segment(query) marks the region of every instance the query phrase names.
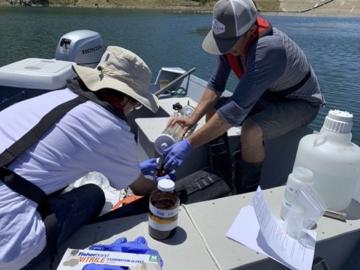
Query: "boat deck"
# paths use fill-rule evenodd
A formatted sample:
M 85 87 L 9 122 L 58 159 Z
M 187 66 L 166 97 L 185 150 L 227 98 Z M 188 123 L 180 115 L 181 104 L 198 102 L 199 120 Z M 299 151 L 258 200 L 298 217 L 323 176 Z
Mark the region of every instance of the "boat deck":
M 108 244 L 121 237 L 125 237 L 130 241 L 141 235 L 148 241 L 149 247 L 158 250 L 164 261 L 163 270 L 207 269 L 205 270 L 219 269 L 223 270 L 228 269 L 288 269 L 280 264 L 226 237 L 225 235 L 241 208 L 248 205 L 254 193 L 248 193 L 214 200 L 180 206 L 177 232 L 171 239 L 160 241 L 152 239 L 148 233 L 147 214 L 144 214 L 122 218 L 96 224 L 84 226 L 60 248 L 60 256 L 68 248 L 83 249 L 95 243 Z M 320 220 L 316 229 L 317 235 L 317 241 L 315 255 L 324 258 L 331 269 L 344 269 L 343 265 L 349 260 L 349 256 L 360 240 L 360 204 L 353 200 L 352 209 L 358 216 L 352 216 L 352 220 L 344 222 L 323 217 Z M 282 202 L 284 186 L 262 191 L 274 215 L 279 216 L 280 208 Z M 44 269 L 45 262 L 34 269 Z
M 179 229 L 173 238 L 162 242 L 153 240 L 148 234 L 147 223 L 147 214 L 128 217 L 91 225 L 84 226 L 60 248 L 60 259 L 66 248 L 85 248 L 96 243 L 110 243 L 120 237 L 127 237 L 129 241 L 139 236 L 144 236 L 148 241 L 150 247 L 159 251 L 165 262 L 164 269 L 174 270 L 201 269 L 285 269 L 283 266 L 225 237 L 227 231 L 242 207 L 248 205 L 253 194 L 250 193 L 181 206 L 179 214 Z M 324 217 L 320 221 L 316 229 L 318 242 L 315 251 L 316 255 L 325 258 L 331 269 L 342 269 L 353 252 L 360 252 L 356 247 L 360 248 L 360 204 L 354 201 L 348 211 L 349 217 L 346 223 Z M 292 169 L 298 142 L 302 136 L 312 131 L 306 128 L 297 130 L 270 142 L 266 146 L 266 158 L 263 169 L 261 183 L 266 198 L 274 214 L 278 214 L 282 202 L 284 187 L 282 186 L 286 181 L 288 175 Z M 183 80 L 182 86 L 188 88 L 187 97 L 165 98 L 160 100 L 161 107 L 158 113 L 154 115 L 145 110 L 135 111 L 129 121 L 138 139 L 140 159 L 155 156 L 153 145 L 156 136 L 162 132 L 169 117 L 172 113 L 172 104 L 179 100 L 185 105 L 189 99 L 194 107 L 199 100 L 207 82 L 191 74 L 189 81 Z M 179 178 L 207 165 L 207 151 L 203 147 L 196 150 L 177 172 Z M 239 145 L 240 128 L 234 128 L 229 133 L 230 147 L 233 151 Z M 47 261 L 43 263 L 34 269 L 46 269 Z M 360 258 L 360 253 L 352 256 Z M 199 126 L 204 123 L 203 119 Z

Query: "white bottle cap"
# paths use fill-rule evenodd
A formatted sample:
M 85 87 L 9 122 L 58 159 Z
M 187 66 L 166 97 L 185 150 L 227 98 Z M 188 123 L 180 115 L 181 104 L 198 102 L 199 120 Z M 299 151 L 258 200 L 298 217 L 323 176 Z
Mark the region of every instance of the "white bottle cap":
M 324 123 L 322 127 L 323 128 L 330 131 L 337 133 L 350 133 L 352 129 L 353 119 L 353 115 L 350 113 L 346 111 L 334 110 L 330 110 L 327 115 L 325 119 Z
M 160 191 L 169 192 L 173 191 L 175 187 L 175 185 L 174 181 L 173 181 L 169 179 L 162 179 L 158 181 L 157 186 L 157 187 Z

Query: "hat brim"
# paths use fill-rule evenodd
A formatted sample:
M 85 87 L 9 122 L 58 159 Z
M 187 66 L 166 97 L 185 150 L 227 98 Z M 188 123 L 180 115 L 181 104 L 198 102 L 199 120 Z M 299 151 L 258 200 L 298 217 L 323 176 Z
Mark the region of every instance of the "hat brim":
M 101 73 L 99 70 L 92 68 L 77 65 L 73 65 L 73 69 L 83 82 L 89 90 L 94 91 L 94 92 L 102 89 L 109 88 L 118 91 L 127 95 L 134 99 L 143 105 L 154 113 L 156 113 L 159 107 L 158 98 L 154 95 L 149 92 L 147 92 L 142 95 L 139 94 L 129 85 L 127 83 L 117 79 L 112 78 L 106 75 L 102 77 Z
M 236 43 L 239 39 L 239 37 L 237 37 L 229 39 L 216 39 L 213 34 L 212 30 L 211 29 L 204 39 L 202 45 L 203 50 L 210 54 L 217 55 L 222 55 L 227 53 Z

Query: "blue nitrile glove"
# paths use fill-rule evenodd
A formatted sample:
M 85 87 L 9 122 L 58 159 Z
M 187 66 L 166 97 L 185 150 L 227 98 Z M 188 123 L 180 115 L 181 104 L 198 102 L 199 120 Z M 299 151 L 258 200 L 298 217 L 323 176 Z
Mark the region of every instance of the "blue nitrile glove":
M 130 269 L 127 267 L 115 266 L 113 265 L 101 264 L 89 263 L 91 264 L 87 264 L 81 269 L 84 270 L 126 270 Z
M 176 171 L 175 170 L 171 170 L 168 174 L 169 178 L 174 181 L 176 180 Z
M 166 170 L 173 169 L 180 166 L 186 158 L 191 152 L 192 151 L 192 147 L 187 138 L 176 143 L 165 149 L 163 153 L 165 157 L 164 160 L 164 167 Z
M 154 175 L 156 169 L 158 165 L 157 163 L 157 159 L 155 158 L 150 158 L 152 159 L 148 159 L 141 162 L 139 164 L 140 169 L 143 175 Z
M 161 258 L 159 253 L 155 250 L 149 248 L 146 241 L 144 237 L 138 237 L 133 241 L 131 241 L 127 242 L 127 238 L 123 237 L 118 239 L 113 243 L 108 245 L 93 245 L 88 248 L 91 250 L 114 251 L 125 252 L 139 254 L 146 254 L 155 255 L 159 258 L 161 268 L 163 265 L 163 261 Z

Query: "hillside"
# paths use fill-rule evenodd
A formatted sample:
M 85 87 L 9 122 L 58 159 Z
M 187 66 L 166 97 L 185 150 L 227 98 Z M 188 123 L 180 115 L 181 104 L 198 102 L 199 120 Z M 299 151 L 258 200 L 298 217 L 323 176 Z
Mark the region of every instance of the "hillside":
M 57 7 L 61 6 L 72 7 L 91 7 L 95 8 L 99 7 L 110 8 L 114 7 L 123 8 L 165 9 L 170 10 L 205 12 L 211 12 L 213 5 L 215 1 L 207 0 L 0 0 L 0 6 L 44 6 Z M 255 0 L 259 10 L 265 12 L 275 12 L 316 15 L 335 15 L 356 16 L 360 16 L 360 0 Z
M 321 1 L 307 0 L 296 1 L 290 0 L 280 0 L 280 10 L 284 12 L 299 11 L 306 11 L 307 14 L 326 15 L 341 15 L 356 16 L 360 16 L 360 0 L 319 0 Z
M 189 0 L 0 0 L 0 6 L 38 6 L 61 7 L 82 7 L 105 8 L 111 8 L 115 7 L 122 8 L 132 8 L 155 9 L 162 9 L 185 10 L 193 10 L 210 11 L 212 8 L 213 2 L 205 0 L 206 2 L 195 1 Z

